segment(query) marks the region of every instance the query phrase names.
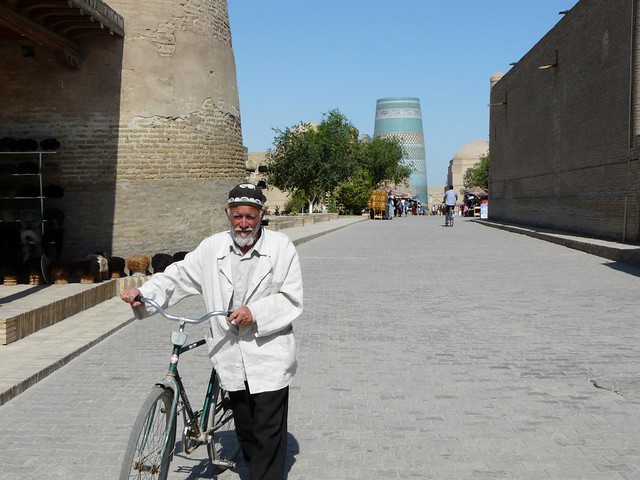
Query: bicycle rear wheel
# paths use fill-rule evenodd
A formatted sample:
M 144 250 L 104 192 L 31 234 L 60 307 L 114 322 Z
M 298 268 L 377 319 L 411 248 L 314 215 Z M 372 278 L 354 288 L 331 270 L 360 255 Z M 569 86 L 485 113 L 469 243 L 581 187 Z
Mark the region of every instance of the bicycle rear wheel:
M 175 418 L 171 422 L 171 410 L 173 395 L 171 390 L 156 386 L 149 394 L 144 403 L 133 426 L 121 469 L 120 480 L 143 479 L 165 480 L 168 474 L 169 466 L 174 451 L 175 441 Z
M 240 451 L 240 445 L 236 435 L 233 413 L 230 407 L 230 402 L 228 393 L 221 389 L 219 385 L 219 381 L 216 375 L 214 382 L 212 404 L 207 421 L 207 431 L 213 430 L 211 433 L 210 441 L 207 445 L 210 460 L 213 466 L 216 475 L 221 473 L 230 468 L 235 467 L 237 457 Z
M 449 226 L 452 227 L 453 227 L 454 223 L 454 217 L 456 216 L 452 213 L 450 216 L 449 222 Z

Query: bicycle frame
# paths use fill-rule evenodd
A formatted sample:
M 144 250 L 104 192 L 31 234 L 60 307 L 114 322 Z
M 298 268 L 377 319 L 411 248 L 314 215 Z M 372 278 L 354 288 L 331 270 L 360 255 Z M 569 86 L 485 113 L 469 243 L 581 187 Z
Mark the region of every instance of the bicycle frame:
M 171 426 L 177 425 L 177 418 L 179 414 L 179 403 L 182 402 L 182 410 L 184 417 L 185 428 L 191 428 L 189 440 L 196 442 L 192 445 L 185 443 L 184 448 L 186 453 L 188 454 L 207 441 L 207 437 L 211 432 L 207 430 L 206 422 L 211 408 L 213 391 L 216 371 L 212 368 L 201 410 L 197 412 L 194 411 L 183 383 L 178 371 L 177 367 L 180 355 L 185 352 L 196 348 L 205 344 L 206 340 L 202 339 L 185 346 L 174 344 L 169 367 L 165 381 L 155 384 L 159 387 L 172 389 L 174 394 L 171 409 Z M 169 431 L 165 441 L 166 443 L 172 436 L 172 431 Z M 165 444 L 165 448 L 170 446 Z
M 179 402 L 182 401 L 183 411 L 185 418 L 185 427 L 195 428 L 189 439 L 197 443 L 192 448 L 185 444 L 185 452 L 189 453 L 207 441 L 211 432 L 207 430 L 206 423 L 211 407 L 216 371 L 212 368 L 203 403 L 202 410 L 194 412 L 178 370 L 178 365 L 181 354 L 192 350 L 205 344 L 207 340 L 201 339 L 186 345 L 187 335 L 184 331 L 187 323 L 196 324 L 200 323 L 215 315 L 230 315 L 227 311 L 212 312 L 195 320 L 169 314 L 154 301 L 143 297 L 141 300 L 154 306 L 158 312 L 166 318 L 179 322 L 179 329 L 171 333 L 171 342 L 173 346 L 169 366 L 165 380 L 155 385 L 173 390 L 170 421 L 171 427 L 166 434 L 164 448 L 173 447 L 167 444 L 173 436 L 173 426 L 177 424 L 177 417 L 179 413 Z

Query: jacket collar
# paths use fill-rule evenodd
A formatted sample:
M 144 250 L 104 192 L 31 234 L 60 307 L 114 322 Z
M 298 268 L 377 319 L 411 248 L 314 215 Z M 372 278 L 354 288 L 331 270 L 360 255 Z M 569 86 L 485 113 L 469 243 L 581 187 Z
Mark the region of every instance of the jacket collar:
M 260 237 L 250 252 L 256 252 L 259 258 L 248 287 L 248 295 L 272 268 L 268 253 L 266 254 L 268 242 L 264 240 L 268 235 L 266 230 L 263 227 Z M 221 274 L 225 276 L 230 284 L 234 283 L 231 266 L 231 256 L 237 247 L 234 243 L 231 233 L 229 231 L 226 237 L 227 241 L 222 244 L 218 252 L 217 258 Z

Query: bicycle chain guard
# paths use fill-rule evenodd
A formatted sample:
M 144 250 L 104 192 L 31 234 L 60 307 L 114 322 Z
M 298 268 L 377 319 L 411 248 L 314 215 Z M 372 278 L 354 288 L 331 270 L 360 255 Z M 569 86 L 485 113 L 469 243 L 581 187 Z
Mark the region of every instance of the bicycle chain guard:
M 182 410 L 184 423 L 185 424 L 182 435 L 182 442 L 183 450 L 186 454 L 190 454 L 198 447 L 203 444 L 201 441 L 193 437 L 192 421 L 188 421 L 184 410 Z M 199 411 L 193 413 L 194 415 L 193 421 L 197 424 L 200 413 Z
M 197 442 L 190 438 L 191 436 L 191 430 L 192 430 L 190 425 L 186 425 L 183 430 L 182 437 L 182 444 L 183 450 L 187 455 L 193 452 L 197 446 Z

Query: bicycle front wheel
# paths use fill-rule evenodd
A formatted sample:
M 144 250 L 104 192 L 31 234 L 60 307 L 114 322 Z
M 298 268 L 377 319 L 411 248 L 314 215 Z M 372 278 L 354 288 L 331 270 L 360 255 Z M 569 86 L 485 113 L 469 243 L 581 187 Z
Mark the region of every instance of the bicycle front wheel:
M 173 395 L 171 390 L 156 386 L 147 397 L 134 424 L 121 469 L 120 480 L 142 479 L 166 480 L 175 445 L 175 415 L 172 422 L 171 410 Z
M 233 414 L 228 393 L 221 389 L 219 385 L 219 381 L 216 375 L 213 392 L 212 404 L 207 421 L 207 431 L 210 431 L 210 440 L 207 445 L 210 460 L 213 466 L 216 475 L 225 471 L 226 469 L 235 467 L 236 461 L 240 451 L 240 445 L 236 435 Z

